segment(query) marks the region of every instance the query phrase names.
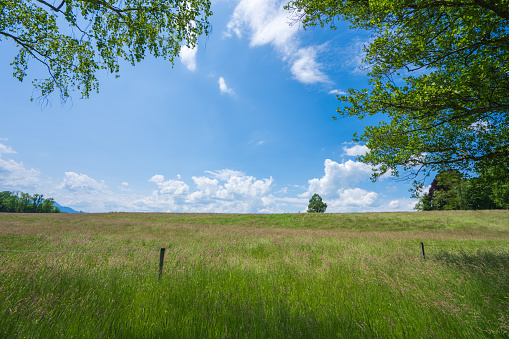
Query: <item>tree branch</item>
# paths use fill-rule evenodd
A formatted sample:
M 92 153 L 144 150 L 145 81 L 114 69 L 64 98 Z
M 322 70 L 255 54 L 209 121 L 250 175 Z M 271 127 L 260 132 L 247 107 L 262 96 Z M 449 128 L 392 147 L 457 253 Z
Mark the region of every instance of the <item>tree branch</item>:
M 64 4 L 65 2 L 66 1 L 62 1 L 59 6 L 55 7 L 47 2 L 43 0 L 35 0 L 49 7 L 54 11 L 56 12 L 60 12 L 60 10 Z

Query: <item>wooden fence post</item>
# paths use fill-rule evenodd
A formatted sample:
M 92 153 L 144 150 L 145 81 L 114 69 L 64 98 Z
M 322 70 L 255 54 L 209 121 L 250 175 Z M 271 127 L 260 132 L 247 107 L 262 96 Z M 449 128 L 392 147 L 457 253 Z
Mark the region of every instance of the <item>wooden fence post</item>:
M 165 248 L 161 248 L 160 251 L 159 271 L 159 281 L 161 278 L 163 269 L 164 259 L 165 252 Z
M 423 242 L 420 242 L 420 246 L 422 259 L 425 259 L 425 255 L 424 246 Z

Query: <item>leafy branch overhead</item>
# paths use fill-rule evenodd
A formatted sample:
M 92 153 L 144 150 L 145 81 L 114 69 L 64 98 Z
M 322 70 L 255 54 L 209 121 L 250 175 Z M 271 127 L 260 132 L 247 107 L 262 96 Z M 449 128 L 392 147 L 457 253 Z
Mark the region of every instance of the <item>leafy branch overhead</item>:
M 353 28 L 367 29 L 373 35 L 365 48 L 365 61 L 369 70 L 369 87 L 364 89 L 350 89 L 347 95 L 339 97 L 341 105 L 337 110 L 342 117 L 355 116 L 361 119 L 366 116 L 379 115 L 385 117 L 379 125 L 369 127 L 355 140 L 365 142 L 370 151 L 359 159 L 375 168 L 374 181 L 386 172 L 397 177 L 404 171 L 404 178 L 426 177 L 435 171 L 454 169 L 464 172 L 475 171 L 479 173 L 492 166 L 509 166 L 509 0 L 388 0 L 378 1 L 358 0 L 329 1 L 293 0 L 287 7 L 293 10 L 295 19 L 303 22 L 304 26 L 329 25 L 335 30 L 335 20 L 348 20 Z
M 14 68 L 14 76 L 22 82 L 26 76 L 30 60 L 39 61 L 45 68 L 48 77 L 41 79 L 34 79 L 33 84 L 43 98 L 58 89 L 62 102 L 68 98 L 70 90 L 79 90 L 82 98 L 88 98 L 92 91 L 98 92 L 99 88 L 96 72 L 101 69 L 105 69 L 112 73 L 119 73 L 119 62 L 123 59 L 134 65 L 144 59 L 147 53 L 169 60 L 173 64 L 174 58 L 178 56 L 182 45 L 190 47 L 196 46 L 198 35 L 210 33 L 208 18 L 212 13 L 209 0 L 84 0 L 80 1 L 72 0 L 45 1 L 41 0 L 0 0 L 0 40 L 12 41 L 20 48 L 12 64 Z

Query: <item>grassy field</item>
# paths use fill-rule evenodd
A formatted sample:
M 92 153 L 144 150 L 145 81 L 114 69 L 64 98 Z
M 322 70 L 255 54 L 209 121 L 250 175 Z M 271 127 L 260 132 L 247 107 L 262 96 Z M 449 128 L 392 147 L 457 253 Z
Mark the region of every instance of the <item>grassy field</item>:
M 509 338 L 509 211 L 446 212 L 335 214 L 230 215 L 226 214 L 146 214 L 124 213 L 98 214 L 0 214 L 0 338 L 340 338 Z M 167 249 L 162 279 L 158 281 L 159 250 L 162 246 Z M 425 243 L 426 259 L 421 259 L 419 242 Z

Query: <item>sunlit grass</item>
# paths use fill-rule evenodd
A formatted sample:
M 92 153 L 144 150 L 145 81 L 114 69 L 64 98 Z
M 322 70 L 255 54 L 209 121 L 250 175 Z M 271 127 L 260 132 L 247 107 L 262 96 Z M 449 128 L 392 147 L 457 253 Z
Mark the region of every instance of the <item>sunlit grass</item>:
M 0 214 L 0 249 L 41 251 L 45 253 L 0 252 L 0 337 L 53 338 L 158 338 L 163 337 L 188 338 L 340 338 L 489 337 L 500 338 L 509 336 L 509 211 L 482 211 L 482 213 L 397 213 L 329 215 L 304 215 L 118 214 L 49 216 Z M 167 248 L 162 280 L 157 275 L 160 247 Z M 419 246 L 424 241 L 427 259 L 421 260 Z M 134 253 L 95 253 L 91 251 L 138 251 Z M 46 253 L 54 251 L 88 252 L 84 253 Z

